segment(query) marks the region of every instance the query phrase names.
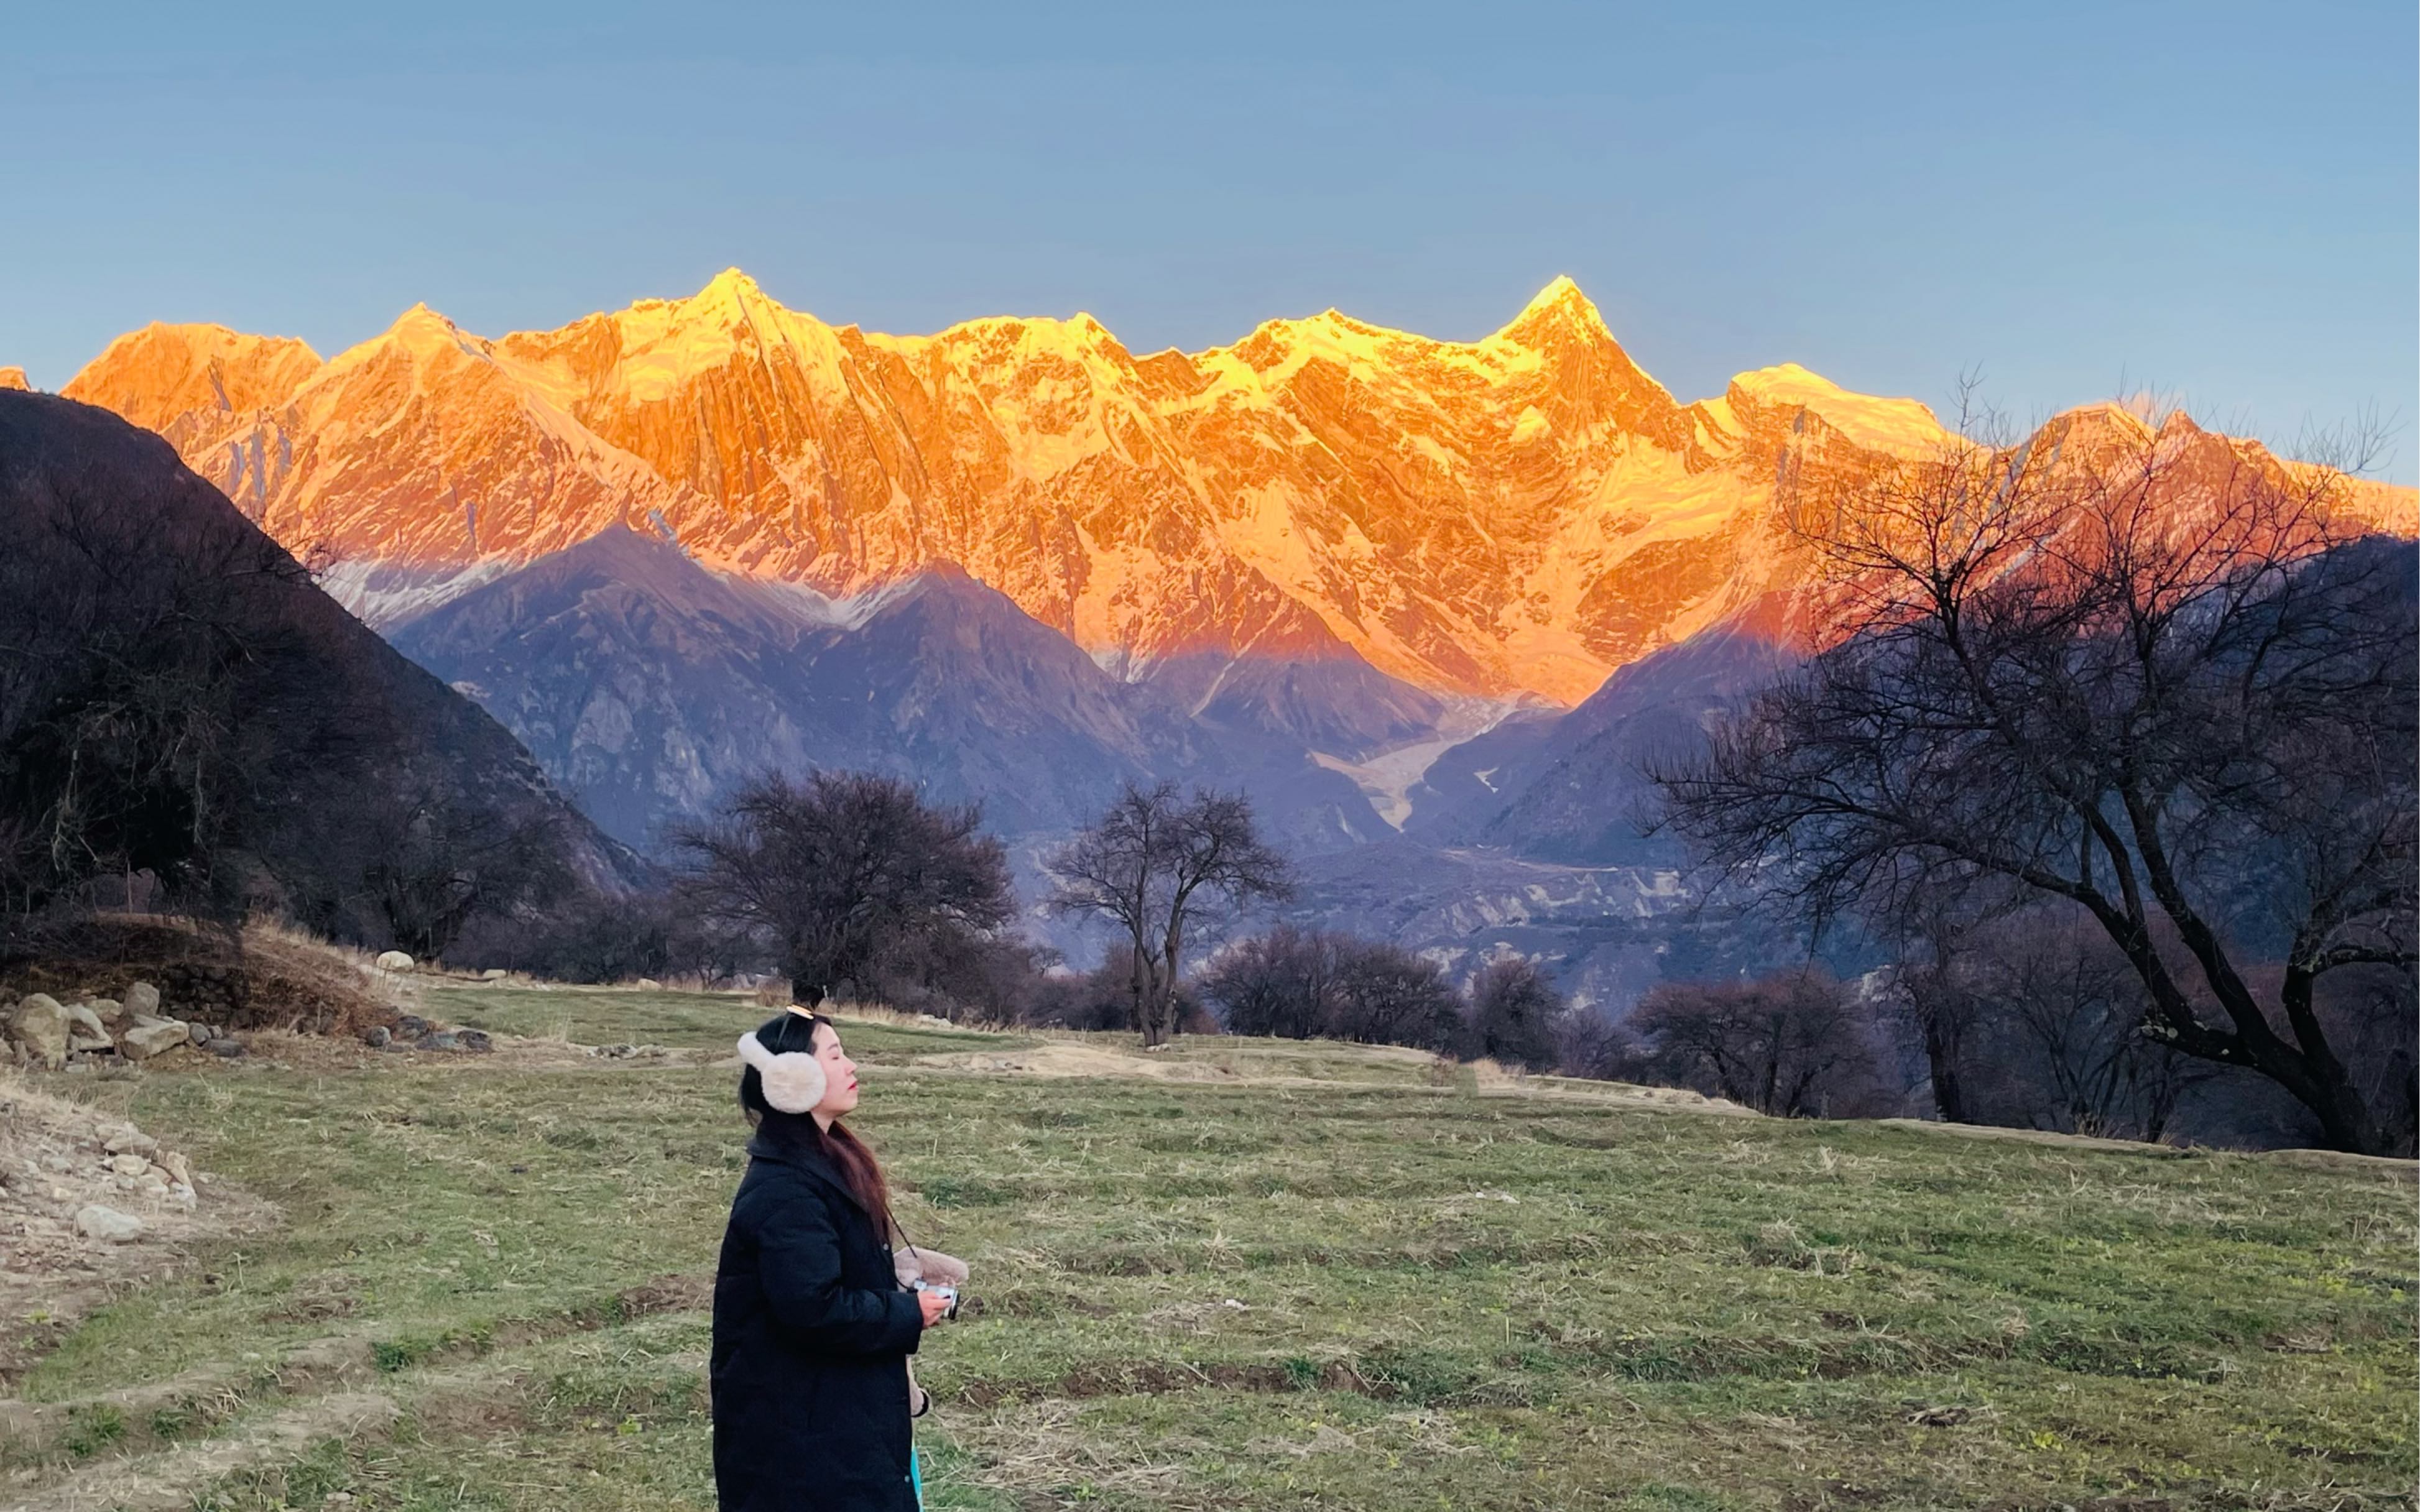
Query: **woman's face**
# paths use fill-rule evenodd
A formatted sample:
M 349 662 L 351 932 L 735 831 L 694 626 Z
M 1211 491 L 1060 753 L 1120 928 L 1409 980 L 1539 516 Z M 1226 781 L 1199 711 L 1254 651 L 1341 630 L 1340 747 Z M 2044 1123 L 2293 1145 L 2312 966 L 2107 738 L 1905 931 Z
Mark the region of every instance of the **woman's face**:
M 813 1111 L 830 1119 L 851 1112 L 859 1103 L 859 1087 L 855 1064 L 843 1050 L 836 1032 L 828 1025 L 819 1025 L 815 1029 L 813 1041 L 816 1057 L 826 1075 L 825 1096 Z

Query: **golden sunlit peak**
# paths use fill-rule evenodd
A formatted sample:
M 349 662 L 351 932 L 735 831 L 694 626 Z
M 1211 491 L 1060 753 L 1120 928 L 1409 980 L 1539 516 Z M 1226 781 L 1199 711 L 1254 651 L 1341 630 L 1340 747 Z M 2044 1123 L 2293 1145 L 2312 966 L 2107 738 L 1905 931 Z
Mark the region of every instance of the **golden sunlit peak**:
M 688 309 L 695 313 L 729 316 L 769 307 L 779 309 L 778 303 L 770 299 L 752 277 L 737 267 L 730 267 L 717 274 L 692 298 L 683 302 Z
M 1558 323 L 1574 324 L 1590 332 L 1610 334 L 1596 308 L 1568 275 L 1559 275 L 1541 290 L 1499 333 L 1512 334 Z
M 451 341 L 458 333 L 458 329 L 451 319 L 424 302 L 416 302 L 396 317 L 389 329 L 388 335 L 406 338 L 431 338 Z
M 1788 362 L 1738 374 L 1731 381 L 1753 394 L 1773 394 L 1803 403 L 1807 395 L 1832 396 L 1845 392 L 1838 384 L 1798 363 Z
M 716 322 L 729 322 L 772 310 L 782 310 L 782 304 L 739 269 L 723 269 L 701 289 L 675 306 L 690 316 L 704 316 Z
M 1529 313 L 1543 307 L 1575 301 L 1586 303 L 1586 298 L 1575 281 L 1567 275 L 1559 274 L 1533 298 L 1523 313 Z
M 1862 446 L 1918 456 L 1939 446 L 1948 436 L 1930 408 L 1912 398 L 1878 396 L 1854 393 L 1795 363 L 1784 363 L 1737 375 L 1731 381 L 1730 392 L 1760 403 L 1807 409 Z

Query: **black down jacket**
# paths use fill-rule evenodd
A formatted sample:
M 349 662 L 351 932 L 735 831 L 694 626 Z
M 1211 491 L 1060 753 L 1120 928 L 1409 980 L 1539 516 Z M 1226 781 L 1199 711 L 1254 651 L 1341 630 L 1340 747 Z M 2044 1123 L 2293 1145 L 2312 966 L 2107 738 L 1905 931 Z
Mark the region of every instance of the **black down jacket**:
M 714 1464 L 721 1512 L 911 1512 L 916 1504 L 909 1479 L 911 1432 L 907 1357 L 918 1349 L 923 1317 L 914 1293 L 901 1288 L 877 1227 L 822 1152 L 800 1139 L 761 1131 L 748 1148 L 752 1160 L 735 1198 L 716 1276 L 710 1375 Z

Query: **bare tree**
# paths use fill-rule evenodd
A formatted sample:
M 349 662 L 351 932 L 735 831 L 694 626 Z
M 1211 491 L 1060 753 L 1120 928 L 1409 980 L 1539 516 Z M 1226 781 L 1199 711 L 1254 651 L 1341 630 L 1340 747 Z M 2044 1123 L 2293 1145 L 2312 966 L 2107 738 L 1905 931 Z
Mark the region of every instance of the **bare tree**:
M 514 813 L 465 802 L 440 784 L 431 783 L 395 797 L 381 811 L 350 815 L 369 857 L 361 873 L 370 900 L 400 948 L 426 960 L 442 956 L 471 919 L 507 915 L 526 903 L 566 890 L 572 879 L 562 860 L 561 826 L 551 811 L 538 808 Z
M 2141 979 L 2096 924 L 2073 911 L 2039 906 L 1968 934 L 1949 968 L 1940 973 L 1942 995 L 1960 1002 L 1959 1016 L 1978 1027 L 1972 1050 L 1994 1068 L 1978 1099 L 1997 1119 L 2073 1133 L 2159 1141 L 2168 1134 L 2184 1094 L 2221 1072 L 2216 1064 L 2183 1056 L 2142 1030 L 2150 1004 Z
M 1647 1045 L 1649 1072 L 1778 1117 L 1850 1117 L 1875 1111 L 1880 1088 L 1870 1027 L 1850 990 L 1826 975 L 1810 968 L 1747 982 L 1660 984 L 1644 996 L 1627 1026 Z
M 1464 1036 L 1460 1002 L 1438 964 L 1390 942 L 1357 939 L 1342 956 L 1335 987 L 1335 1002 L 1326 1033 L 1357 1042 L 1411 1046 L 1441 1053 L 1459 1053 Z
M 1229 1033 L 1305 1040 L 1328 1031 L 1335 1016 L 1338 982 L 1349 942 L 1342 935 L 1281 925 L 1267 933 L 1240 941 L 1220 953 L 1203 973 L 1199 985 Z
M 977 937 L 989 936 L 1014 916 L 1014 901 L 1004 851 L 998 840 L 983 833 L 979 807 L 931 807 L 906 782 L 875 774 L 817 771 L 799 783 L 774 773 L 745 783 L 714 824 L 681 831 L 675 841 L 690 859 L 689 895 L 708 916 L 762 935 L 806 1002 L 849 994 L 884 995 L 890 982 L 927 989 Z
M 1282 925 L 1261 936 L 1238 942 L 1216 957 L 1201 977 L 1200 988 L 1230 1033 L 1304 1039 L 1318 1037 L 1462 1053 L 1466 1036 L 1462 1004 L 1438 964 L 1390 942 Z M 1542 1064 L 1551 1058 L 1551 1044 L 1541 1050 L 1526 1033 L 1528 1017 L 1560 1005 L 1548 989 L 1544 999 L 1524 995 L 1518 971 L 1504 972 L 1496 1025 L 1508 1060 Z
M 1143 788 L 1129 782 L 1098 822 L 1052 854 L 1047 864 L 1057 882 L 1051 904 L 1062 913 L 1099 918 L 1123 930 L 1132 949 L 1130 991 L 1145 1047 L 1166 1044 L 1176 1029 L 1174 995 L 1189 932 L 1262 902 L 1290 896 L 1289 868 L 1283 856 L 1259 839 L 1249 803 L 1240 795 L 1201 791 L 1185 799 L 1172 782 Z
M 1137 1030 L 1132 988 L 1132 947 L 1122 939 L 1109 945 L 1095 966 L 1086 973 L 1040 977 L 1029 995 L 1019 1023 L 1100 1032 L 1133 1032 Z M 1179 1026 L 1189 1030 L 1211 1030 L 1218 1026 L 1211 1011 L 1179 982 L 1173 1009 Z
M 2073 902 L 2113 940 L 2150 997 L 2143 1031 L 2183 1053 L 2268 1076 L 2308 1108 L 2334 1147 L 2374 1153 L 2410 1148 L 2411 1130 L 2382 1120 L 2330 1041 L 2314 993 L 2328 974 L 2358 965 L 2413 965 L 2415 666 L 2412 566 L 2409 546 L 2363 545 L 2351 486 L 2335 468 L 2285 463 L 2172 419 L 2154 428 L 2111 411 L 2067 416 L 2021 447 L 1954 447 L 1938 458 L 1796 486 L 1787 501 L 1798 535 L 1833 569 L 1827 596 L 1843 622 L 1860 627 L 1718 731 L 1707 755 L 1656 771 L 1672 822 L 1714 864 L 1824 918 L 1851 907 L 1887 917 L 1921 899 L 2008 887 Z M 2262 955 L 2284 963 L 2273 991 L 2255 986 Z
M 1565 1002 L 1535 961 L 1515 956 L 1488 964 L 1474 980 L 1470 992 L 1473 1047 L 1478 1054 L 1524 1070 L 1542 1070 L 1554 1064 L 1557 1057 L 1556 1022 L 1565 1011 Z
M 1894 1004 L 1905 1018 L 1924 1054 L 1928 1074 L 1927 1087 L 1937 1119 L 1947 1123 L 1978 1122 L 1967 1084 L 1967 1043 L 1974 1030 L 1978 1005 L 1953 970 L 1966 938 L 1990 911 L 1975 905 L 1973 899 L 1920 892 L 1908 897 L 1890 922 L 1899 933 L 1898 964 L 1891 975 Z

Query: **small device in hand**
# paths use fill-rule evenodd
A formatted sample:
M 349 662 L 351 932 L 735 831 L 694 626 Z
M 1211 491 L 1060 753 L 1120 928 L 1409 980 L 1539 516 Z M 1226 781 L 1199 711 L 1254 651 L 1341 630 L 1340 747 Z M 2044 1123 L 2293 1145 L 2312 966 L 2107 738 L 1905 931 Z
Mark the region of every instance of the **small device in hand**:
M 929 1283 L 920 1278 L 909 1283 L 910 1289 L 922 1292 L 929 1291 L 945 1298 L 946 1307 L 941 1316 L 945 1320 L 955 1320 L 958 1315 L 959 1305 L 958 1290 L 954 1285 L 945 1282 Z

